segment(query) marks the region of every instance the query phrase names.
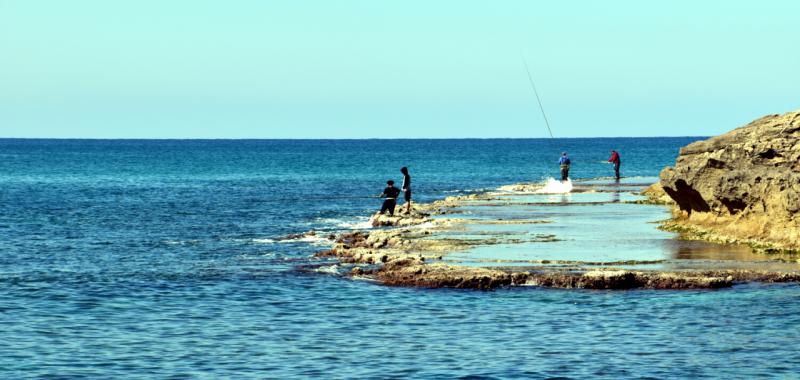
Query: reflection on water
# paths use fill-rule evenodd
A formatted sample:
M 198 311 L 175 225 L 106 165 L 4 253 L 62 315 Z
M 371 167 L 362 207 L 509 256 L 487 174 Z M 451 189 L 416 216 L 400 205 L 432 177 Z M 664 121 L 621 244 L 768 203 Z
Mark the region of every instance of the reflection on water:
M 657 221 L 669 218 L 668 207 L 628 203 L 643 198 L 637 194 L 644 188 L 644 184 L 636 186 L 621 180 L 608 179 L 575 183 L 576 193 L 555 195 L 521 194 L 504 194 L 502 203 L 472 202 L 463 209 L 469 212 L 467 217 L 482 220 L 536 219 L 550 221 L 545 224 L 525 224 L 497 226 L 479 222 L 467 225 L 465 231 L 461 231 L 459 237 L 495 238 L 497 244 L 477 246 L 444 258 L 449 261 L 467 265 L 492 266 L 523 266 L 538 262 L 583 262 L 592 263 L 647 262 L 642 265 L 652 269 L 720 267 L 764 267 L 766 261 L 792 269 L 798 268 L 797 258 L 789 255 L 770 255 L 755 253 L 748 246 L 682 240 L 674 233 L 659 230 Z M 550 235 L 553 239 L 541 239 Z
M 612 193 L 611 203 L 619 203 L 620 201 L 621 196 L 619 191 L 616 191 Z
M 727 244 L 716 244 L 699 241 L 675 240 L 670 240 L 664 243 L 673 250 L 673 254 L 671 258 L 677 260 L 728 260 L 751 261 L 759 261 L 768 260 L 775 257 L 757 253 L 748 247 L 743 245 Z
M 545 198 L 544 198 L 547 203 L 555 203 L 566 204 L 570 203 L 572 193 L 564 193 L 562 194 L 553 194 L 549 195 Z

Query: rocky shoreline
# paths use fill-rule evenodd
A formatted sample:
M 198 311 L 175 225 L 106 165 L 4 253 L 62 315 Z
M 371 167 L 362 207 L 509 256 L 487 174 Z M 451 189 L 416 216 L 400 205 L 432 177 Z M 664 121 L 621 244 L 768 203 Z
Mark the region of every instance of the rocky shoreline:
M 477 238 L 454 237 L 453 233 L 465 229 L 473 220 L 451 217 L 458 214 L 457 208 L 473 202 L 483 202 L 484 206 L 499 200 L 495 194 L 480 194 L 468 196 L 452 197 L 429 204 L 416 204 L 413 214 L 374 215 L 371 219 L 373 230 L 348 232 L 337 236 L 332 248 L 315 254 L 316 258 L 337 260 L 345 269 L 344 276 L 373 280 L 386 285 L 437 288 L 493 289 L 498 287 L 529 286 L 576 289 L 708 289 L 729 287 L 741 282 L 800 282 L 800 271 L 792 271 L 757 268 L 696 268 L 671 270 L 647 269 L 647 265 L 660 262 L 637 261 L 599 262 L 544 260 L 533 261 L 523 266 L 499 266 L 489 267 L 458 265 L 442 260 L 448 255 L 475 247 L 551 241 L 557 236 L 538 234 L 524 236 L 488 234 Z M 481 224 L 496 225 L 547 224 L 548 220 L 531 219 L 497 220 L 481 220 Z M 670 204 L 656 184 L 645 193 L 647 199 L 642 203 Z M 522 185 L 516 185 L 515 189 L 531 190 Z
M 704 241 L 723 244 L 746 244 L 756 252 L 789 254 L 788 259 L 769 255 L 750 261 L 697 264 L 690 260 L 667 263 L 663 260 L 629 260 L 596 262 L 576 260 L 531 260 L 521 265 L 498 266 L 460 265 L 446 260 L 448 255 L 478 247 L 497 245 L 509 246 L 559 241 L 557 236 L 545 233 L 537 234 L 535 225 L 551 223 L 548 219 L 457 218 L 465 205 L 487 207 L 538 207 L 557 204 L 525 199 L 510 201 L 508 194 L 536 195 L 539 184 L 517 184 L 500 187 L 498 192 L 448 198 L 428 204 L 416 204 L 413 214 L 375 215 L 370 219 L 373 230 L 351 232 L 336 236 L 334 246 L 317 254 L 317 258 L 332 258 L 350 269 L 344 275 L 373 280 L 386 285 L 415 287 L 489 289 L 512 286 L 533 286 L 558 288 L 607 289 L 704 289 L 728 287 L 745 282 L 800 282 L 800 266 L 775 267 L 764 263 L 799 263 L 800 241 L 800 111 L 779 115 L 767 116 L 723 135 L 690 144 L 682 149 L 674 167 L 665 168 L 660 175 L 660 181 L 650 185 L 640 184 L 642 190 L 636 199 L 620 200 L 620 189 L 612 201 L 583 201 L 582 205 L 603 205 L 611 203 L 631 203 L 646 207 L 671 207 L 673 218 L 661 222 L 661 230 L 678 233 L 680 239 Z M 620 184 L 576 185 L 574 193 L 601 194 Z M 531 225 L 520 233 L 497 232 L 493 227 L 505 225 Z M 469 230 L 470 224 L 480 223 L 486 231 Z M 469 239 L 458 233 L 469 231 Z M 562 200 L 560 204 L 573 204 Z

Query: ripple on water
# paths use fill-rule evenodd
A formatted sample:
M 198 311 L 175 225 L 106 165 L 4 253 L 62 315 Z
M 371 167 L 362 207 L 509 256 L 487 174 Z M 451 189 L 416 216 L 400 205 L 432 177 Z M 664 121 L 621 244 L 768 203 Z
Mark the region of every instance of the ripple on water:
M 330 264 L 308 259 L 319 248 L 302 242 L 276 244 L 252 239 L 272 239 L 309 230 L 330 231 L 349 228 L 321 218 L 355 222 L 381 206 L 378 199 L 356 198 L 381 190 L 388 163 L 409 161 L 421 201 L 464 189 L 494 189 L 500 185 L 552 176 L 554 167 L 532 163 L 529 152 L 546 151 L 551 141 L 530 140 L 356 141 L 25 141 L 1 139 L 0 184 L 0 378 L 291 378 L 314 377 L 365 378 L 540 378 L 564 376 L 572 378 L 725 378 L 794 377 L 799 371 L 800 288 L 793 284 L 736 286 L 723 291 L 625 292 L 543 290 L 536 288 L 471 291 L 390 288 L 366 281 L 351 281 L 330 275 L 311 275 L 294 270 L 299 264 Z M 654 176 L 691 138 L 563 140 L 569 151 L 606 158 L 607 145 L 627 146 L 625 174 Z M 608 175 L 608 165 L 586 163 L 575 175 L 590 177 Z M 542 220 L 533 206 L 516 217 Z M 585 199 L 613 199 L 611 194 L 598 192 Z

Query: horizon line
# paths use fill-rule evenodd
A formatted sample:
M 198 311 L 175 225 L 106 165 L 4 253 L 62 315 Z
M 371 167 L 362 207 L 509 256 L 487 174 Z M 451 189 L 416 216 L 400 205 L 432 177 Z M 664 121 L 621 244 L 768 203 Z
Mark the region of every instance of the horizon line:
M 111 138 L 107 137 L 0 137 L 0 140 L 80 140 L 135 141 L 247 141 L 306 141 L 310 140 L 327 141 L 355 141 L 374 140 L 378 141 L 383 140 L 389 141 L 396 140 L 548 140 L 571 139 L 604 139 L 621 138 L 625 139 L 646 138 L 706 138 L 712 135 L 690 135 L 668 136 L 663 135 L 661 136 L 598 136 L 576 137 L 459 137 L 404 137 L 390 138 L 378 137 L 356 138 L 327 138 L 323 137 L 295 138 L 264 138 L 260 137 L 252 138 L 230 138 L 222 137 L 218 138 L 210 137 L 190 137 L 186 138 L 176 137 L 163 138 L 157 137 L 115 137 Z

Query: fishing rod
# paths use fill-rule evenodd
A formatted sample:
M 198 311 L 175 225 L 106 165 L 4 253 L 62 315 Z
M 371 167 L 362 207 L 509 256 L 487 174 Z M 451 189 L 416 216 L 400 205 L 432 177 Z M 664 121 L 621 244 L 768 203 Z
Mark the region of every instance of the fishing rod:
M 537 100 L 539 106 L 544 120 L 548 131 L 551 138 L 554 138 L 553 134 L 544 110 L 542 103 L 531 74 L 528 65 L 526 61 L 523 56 L 523 61 L 527 74 L 530 83 Z

